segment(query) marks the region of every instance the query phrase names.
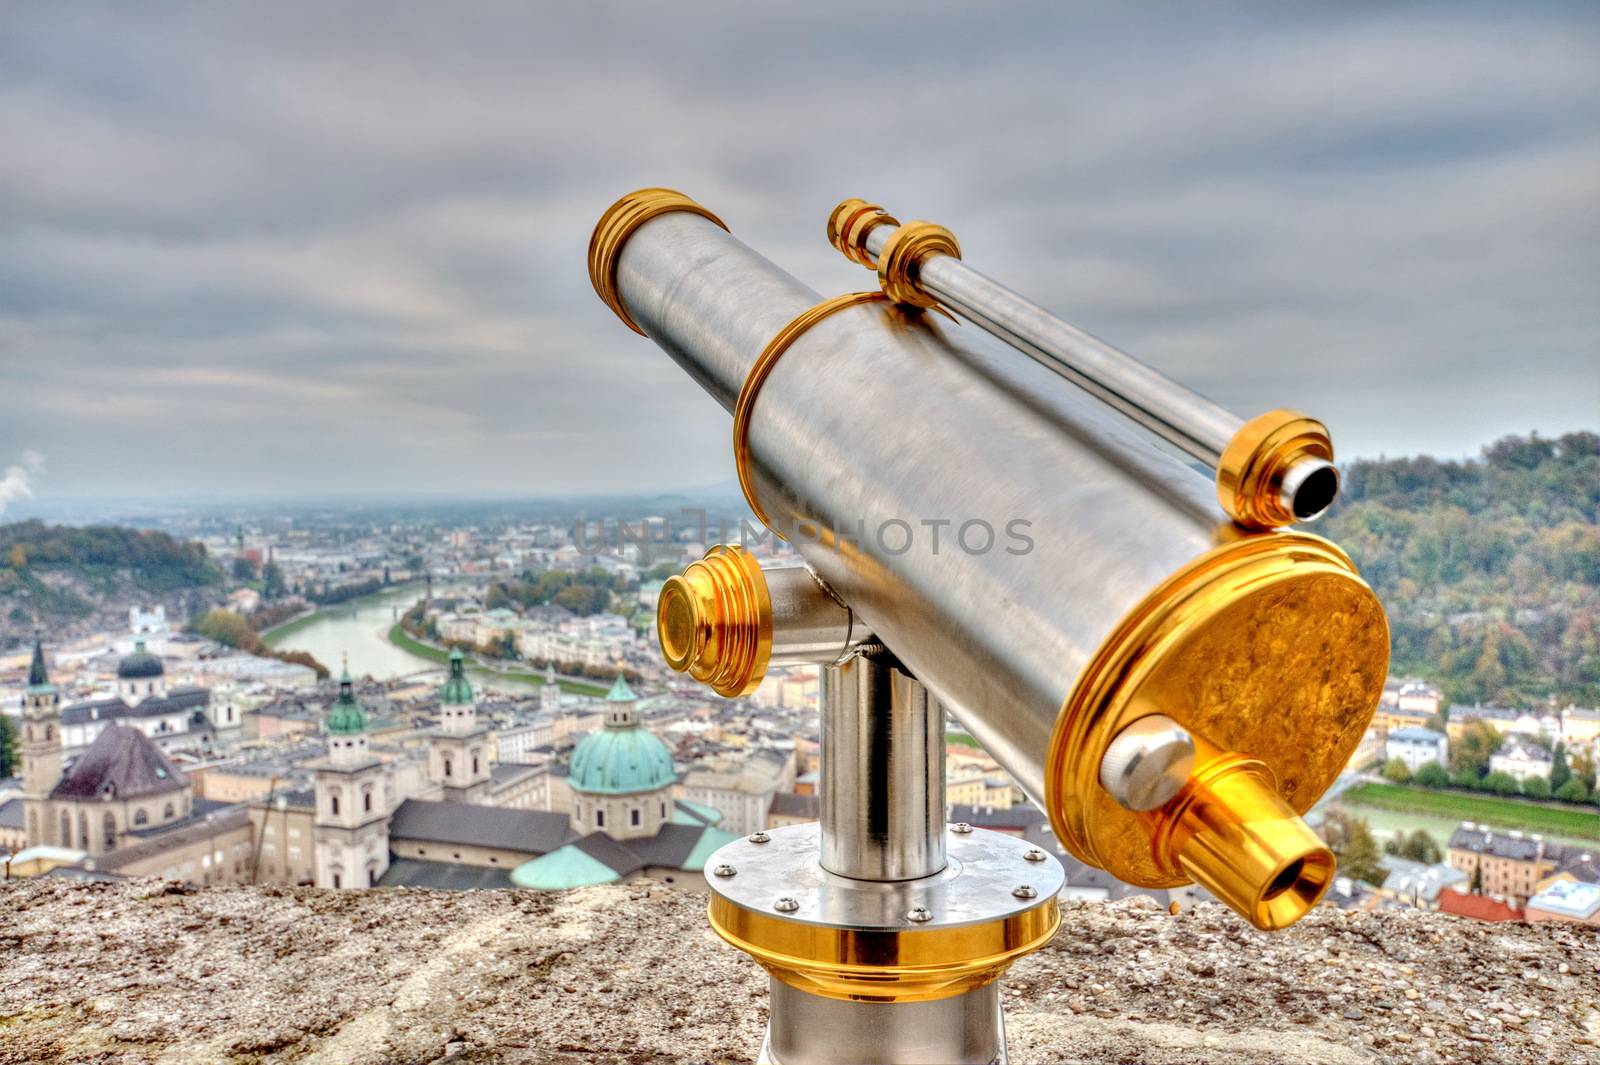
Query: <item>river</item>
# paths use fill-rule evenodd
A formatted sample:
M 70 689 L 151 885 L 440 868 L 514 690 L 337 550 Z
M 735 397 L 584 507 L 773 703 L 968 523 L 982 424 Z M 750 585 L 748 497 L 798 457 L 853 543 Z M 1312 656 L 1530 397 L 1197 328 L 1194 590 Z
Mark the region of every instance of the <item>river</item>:
M 342 656 L 348 654 L 349 667 L 354 677 L 369 676 L 379 680 L 430 673 L 442 678 L 443 665 L 404 650 L 389 641 L 388 633 L 410 607 L 423 597 L 423 589 L 419 585 L 408 585 L 319 610 L 308 624 L 289 623 L 282 631 L 269 630 L 263 639 L 271 647 L 287 650 L 305 650 L 337 674 Z M 469 665 L 468 673 L 478 687 L 522 696 L 539 690 L 543 683 L 514 680 L 476 665 Z M 573 686 L 570 690 L 587 690 Z
M 343 654 L 348 654 L 351 674 L 384 680 L 425 670 L 439 671 L 438 664 L 411 654 L 387 641 L 387 632 L 423 594 L 419 586 L 408 586 L 321 609 L 310 623 L 277 634 L 270 630 L 264 638 L 268 645 L 278 649 L 307 651 L 337 674 Z

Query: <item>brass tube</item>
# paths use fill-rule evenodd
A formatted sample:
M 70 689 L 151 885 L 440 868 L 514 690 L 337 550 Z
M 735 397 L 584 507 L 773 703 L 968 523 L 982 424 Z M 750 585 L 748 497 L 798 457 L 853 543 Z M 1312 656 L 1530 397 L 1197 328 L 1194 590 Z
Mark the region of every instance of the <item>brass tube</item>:
M 1330 850 L 1279 795 L 1271 773 L 1262 763 L 1234 753 L 1216 757 L 1197 772 L 1174 801 L 1150 816 L 1157 847 L 1163 861 L 1198 882 L 1258 928 L 1269 931 L 1288 927 L 1316 905 L 1331 884 L 1336 863 Z

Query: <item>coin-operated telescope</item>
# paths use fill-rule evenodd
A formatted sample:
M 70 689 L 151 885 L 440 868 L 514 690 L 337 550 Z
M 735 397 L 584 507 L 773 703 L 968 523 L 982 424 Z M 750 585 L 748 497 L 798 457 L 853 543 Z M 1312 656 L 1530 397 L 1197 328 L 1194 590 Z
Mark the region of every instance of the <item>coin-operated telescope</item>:
M 1244 421 L 1045 312 L 963 263 L 955 237 L 932 223 L 900 223 L 863 201 L 844 201 L 828 219 L 828 238 L 851 260 L 878 271 L 880 288 L 826 300 L 731 236 L 712 212 L 670 189 L 645 189 L 618 200 L 598 222 L 588 261 L 594 288 L 624 323 L 655 341 L 733 415 L 733 450 L 750 509 L 804 561 L 763 565 L 745 546 L 717 546 L 663 586 L 657 624 L 666 661 L 728 697 L 751 693 L 771 664 L 821 664 L 821 823 L 757 832 L 720 850 L 707 865 L 713 928 L 768 969 L 773 995 L 765 1058 L 789 1065 L 818 1061 L 993 1061 L 1005 1056 L 997 983 L 1010 963 L 1055 934 L 1063 869 L 1049 853 L 1013 836 L 945 823 L 944 720 L 952 713 L 1046 813 L 1056 840 L 1076 858 L 1139 886 L 1170 887 L 1198 881 L 1259 929 L 1285 928 L 1318 902 L 1334 875 L 1333 856 L 1299 818 L 1336 779 L 1369 723 L 1387 673 L 1388 631 L 1381 607 L 1348 558 L 1330 542 L 1286 527 L 1324 511 L 1338 490 L 1331 443 L 1321 423 L 1287 410 Z

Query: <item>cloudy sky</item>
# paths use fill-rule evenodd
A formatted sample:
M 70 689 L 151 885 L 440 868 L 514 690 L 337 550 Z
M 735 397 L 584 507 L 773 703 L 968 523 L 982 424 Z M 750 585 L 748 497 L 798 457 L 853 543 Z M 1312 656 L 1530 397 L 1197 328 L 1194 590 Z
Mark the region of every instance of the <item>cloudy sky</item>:
M 866 280 L 824 244 L 821 224 L 835 201 L 856 194 L 954 228 L 970 262 L 1242 414 L 1298 405 L 1325 419 L 1345 454 L 1466 453 L 1502 433 L 1600 425 L 1600 7 L 1524 5 L 1141 5 L 579 4 L 107 5 L 8 2 L 0 23 L 0 466 L 31 470 L 37 498 L 459 493 L 509 495 L 686 487 L 731 479 L 726 416 L 650 344 L 622 327 L 591 293 L 583 259 L 593 221 L 616 196 L 641 185 L 677 186 L 718 211 L 741 237 L 824 293 Z

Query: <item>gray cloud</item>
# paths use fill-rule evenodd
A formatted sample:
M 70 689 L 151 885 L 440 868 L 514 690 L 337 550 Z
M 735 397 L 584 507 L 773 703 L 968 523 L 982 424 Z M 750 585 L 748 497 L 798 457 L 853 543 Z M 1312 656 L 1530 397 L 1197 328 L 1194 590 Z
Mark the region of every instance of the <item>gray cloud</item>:
M 0 455 L 33 448 L 51 455 L 53 493 L 135 495 L 437 491 L 513 494 L 683 486 L 731 477 L 726 417 L 650 345 L 619 326 L 588 289 L 583 258 L 590 228 L 606 203 L 639 184 L 673 184 L 716 208 L 744 239 L 822 291 L 860 286 L 863 278 L 822 243 L 821 219 L 839 197 L 861 194 L 956 229 L 973 263 L 1243 413 L 1298 404 L 1329 421 L 1346 453 L 1467 452 L 1502 432 L 1593 426 L 1600 403 L 1600 111 L 1600 16 L 1585 6 L 1346 9 L 1022 5 L 882 7 L 420 5 L 105 7 L 8 5 L 0 62 L 0 376 L 7 398 Z

